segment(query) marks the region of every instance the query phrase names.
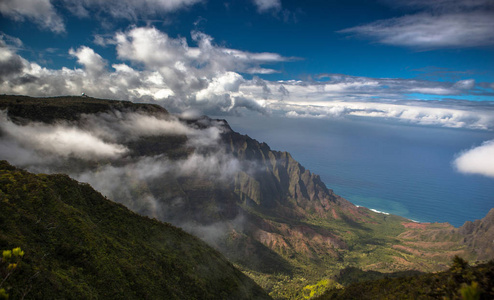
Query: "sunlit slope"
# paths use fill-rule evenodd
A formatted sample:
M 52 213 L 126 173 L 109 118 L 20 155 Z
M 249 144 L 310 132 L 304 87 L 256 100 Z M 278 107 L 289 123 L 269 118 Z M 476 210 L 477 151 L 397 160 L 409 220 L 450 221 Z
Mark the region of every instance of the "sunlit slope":
M 452 261 L 451 267 L 446 271 L 434 273 L 404 276 L 396 278 L 390 278 L 386 277 L 376 280 L 370 280 L 351 284 L 343 288 L 329 290 L 315 299 L 319 300 L 334 299 L 492 299 L 494 296 L 494 261 L 474 266 L 470 266 L 467 262 L 456 256 Z

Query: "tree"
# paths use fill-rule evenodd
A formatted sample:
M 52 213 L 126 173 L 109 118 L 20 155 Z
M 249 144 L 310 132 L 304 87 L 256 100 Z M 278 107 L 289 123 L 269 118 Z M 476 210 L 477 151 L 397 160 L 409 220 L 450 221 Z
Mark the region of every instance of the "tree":
M 24 251 L 19 247 L 10 250 L 6 250 L 2 251 L 2 257 L 0 260 L 0 273 L 1 277 L 0 288 L 0 299 L 8 299 L 9 297 L 8 290 L 11 288 L 6 284 L 8 284 L 8 280 L 11 275 L 15 272 L 18 267 L 21 260 L 24 255 Z

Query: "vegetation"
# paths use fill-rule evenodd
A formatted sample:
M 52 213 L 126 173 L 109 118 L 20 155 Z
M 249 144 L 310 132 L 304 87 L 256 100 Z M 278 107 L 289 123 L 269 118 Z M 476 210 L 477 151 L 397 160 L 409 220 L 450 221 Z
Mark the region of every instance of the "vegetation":
M 494 260 L 487 263 L 475 266 L 471 266 L 464 260 L 456 255 L 451 266 L 447 271 L 395 278 L 387 278 L 350 284 L 350 285 L 342 289 L 333 289 L 328 291 L 319 297 L 314 298 L 319 300 L 334 299 L 467 299 L 471 300 L 476 299 L 494 299 Z
M 309 285 L 305 286 L 303 290 L 303 294 L 305 299 L 310 299 L 320 295 L 328 289 L 341 288 L 342 286 L 336 282 L 330 279 L 323 279 L 318 282 L 314 285 Z
M 137 215 L 124 207 L 106 199 L 86 184 L 81 184 L 64 175 L 35 175 L 18 169 L 3 161 L 0 166 L 0 249 L 15 249 L 3 252 L 2 264 L 8 263 L 6 270 L 17 269 L 15 279 L 8 282 L 9 287 L 0 286 L 4 295 L 8 293 L 12 299 L 24 298 L 29 299 L 182 299 L 258 299 L 269 298 L 266 293 L 251 280 L 236 269 L 217 252 L 198 239 L 171 225 Z
M 11 250 L 2 250 L 2 256 L 0 259 L 0 299 L 8 299 L 9 295 L 7 291 L 10 289 L 9 280 L 11 276 L 17 269 L 19 265 L 20 261 L 24 255 L 24 251 L 22 251 L 20 247 L 18 247 Z
M 169 114 L 164 108 L 158 105 L 133 103 L 129 101 L 106 100 L 87 97 L 71 96 L 44 98 L 36 98 L 24 96 L 8 95 L 0 95 L 0 110 L 7 110 L 10 117 L 19 122 L 34 121 L 48 123 L 52 123 L 57 120 L 77 121 L 82 114 L 92 114 L 104 112 L 111 110 L 128 110 L 141 111 L 152 114 L 159 113 Z

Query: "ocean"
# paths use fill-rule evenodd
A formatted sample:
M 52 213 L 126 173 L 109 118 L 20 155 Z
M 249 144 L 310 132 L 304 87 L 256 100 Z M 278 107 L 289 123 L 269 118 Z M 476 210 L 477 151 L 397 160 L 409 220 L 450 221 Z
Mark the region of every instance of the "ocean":
M 244 116 L 226 118 L 234 130 L 270 145 L 271 149 L 290 152 L 295 159 L 312 172 L 320 175 L 324 183 L 338 194 L 355 204 L 384 212 L 398 215 L 420 222 L 448 222 L 457 227 L 462 225 L 465 221 L 483 218 L 494 205 L 494 178 L 483 177 L 479 175 L 467 175 L 456 172 L 452 164 L 454 158 L 460 153 L 494 138 L 494 132 L 474 130 L 443 128 L 358 118 L 322 119 L 287 118 L 282 116 Z

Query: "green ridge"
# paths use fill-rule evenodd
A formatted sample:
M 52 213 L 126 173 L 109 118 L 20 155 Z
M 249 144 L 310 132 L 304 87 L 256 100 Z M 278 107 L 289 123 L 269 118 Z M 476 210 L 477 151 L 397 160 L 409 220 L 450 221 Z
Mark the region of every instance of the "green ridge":
M 269 299 L 266 293 L 250 279 L 236 269 L 219 253 L 200 240 L 169 224 L 137 215 L 121 205 L 108 200 L 86 184 L 81 184 L 64 175 L 36 175 L 17 169 L 2 160 L 0 167 L 0 249 L 11 249 L 19 246 L 25 253 L 21 264 L 7 282 L 11 299 L 19 299 L 26 292 L 26 299 Z

